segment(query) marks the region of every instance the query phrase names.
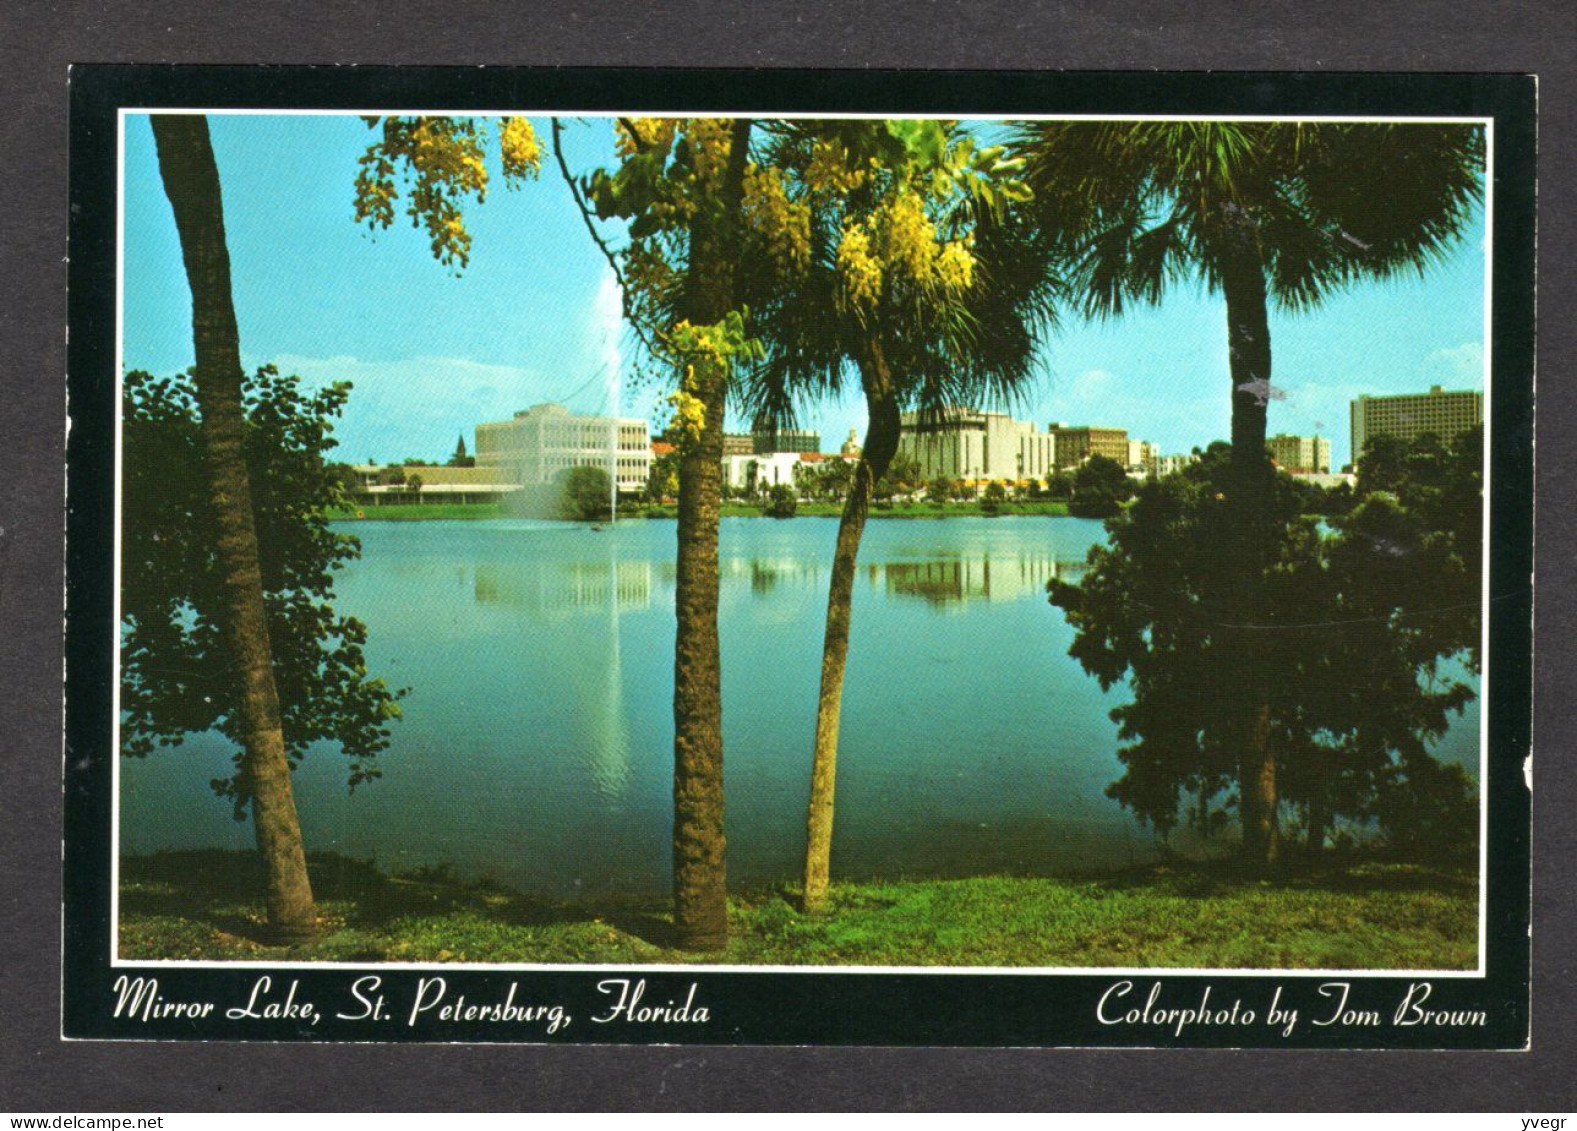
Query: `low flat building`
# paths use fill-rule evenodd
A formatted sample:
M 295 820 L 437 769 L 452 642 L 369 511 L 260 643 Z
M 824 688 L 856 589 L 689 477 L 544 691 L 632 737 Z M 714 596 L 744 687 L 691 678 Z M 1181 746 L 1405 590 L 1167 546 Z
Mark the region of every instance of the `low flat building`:
M 1155 471 L 1158 476 L 1165 476 L 1178 472 L 1199 461 L 1200 457 L 1193 453 L 1156 456 Z
M 1048 432 L 1055 440 L 1056 468 L 1060 470 L 1074 468 L 1096 455 L 1100 455 L 1124 467 L 1129 465 L 1129 441 L 1126 429 L 1095 426 L 1070 426 L 1055 422 L 1048 426 Z
M 528 487 L 548 485 L 569 468 L 588 466 L 608 470 L 612 465 L 619 492 L 636 493 L 645 489 L 653 459 L 647 420 L 571 414 L 563 405 L 544 403 L 516 413 L 511 420 L 477 424 L 475 454 L 477 469 L 489 469 L 504 480 Z
M 725 456 L 723 463 L 725 482 L 735 490 L 767 490 L 779 484 L 795 485 L 799 468 L 805 463 L 800 452 L 776 452 L 767 454 L 735 455 Z
M 496 503 L 521 490 L 520 485 L 502 479 L 496 468 L 408 465 L 382 466 L 367 464 L 353 466 L 355 484 L 350 493 L 354 504 L 359 507 L 421 502 L 473 503 Z
M 1330 489 L 1344 485 L 1350 488 L 1356 485 L 1356 476 L 1349 472 L 1300 472 L 1290 473 L 1294 479 L 1324 489 Z
M 1041 431 L 1032 423 L 1015 420 L 1005 413 L 951 407 L 938 414 L 903 413 L 898 454 L 918 463 L 922 480 L 943 478 L 975 483 L 998 480 L 1016 484 L 1043 478 L 1054 470 L 1056 452 L 1052 436 Z
M 1355 463 L 1361 459 L 1364 448 L 1371 438 L 1384 435 L 1410 441 L 1430 433 L 1445 443 L 1483 422 L 1483 393 L 1478 391 L 1446 391 L 1436 384 L 1428 393 L 1376 397 L 1363 395 L 1350 403 L 1352 457 Z

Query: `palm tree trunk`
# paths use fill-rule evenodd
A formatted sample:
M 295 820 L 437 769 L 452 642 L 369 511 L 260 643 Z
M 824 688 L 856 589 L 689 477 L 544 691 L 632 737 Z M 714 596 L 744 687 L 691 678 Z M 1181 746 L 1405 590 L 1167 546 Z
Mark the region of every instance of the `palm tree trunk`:
M 720 652 L 718 629 L 718 529 L 728 372 L 722 365 L 697 365 L 695 392 L 705 407 L 705 425 L 697 442 L 686 446 L 680 459 L 677 533 L 673 858 L 675 923 L 678 946 L 690 950 L 718 950 L 727 945 L 727 927 Z M 701 208 L 691 226 L 687 316 L 696 325 L 712 325 L 725 317 L 733 305 L 734 245 L 731 237 L 742 199 L 744 166 L 751 122 L 742 119 L 733 124 L 729 157 L 715 209 Z
M 241 392 L 242 375 L 219 180 L 205 117 L 156 115 L 151 118 L 163 182 L 175 216 L 193 303 L 196 390 L 210 502 L 218 529 L 217 550 L 223 573 L 224 603 L 221 616 L 228 659 L 240 684 L 239 719 L 243 742 L 242 785 L 251 798 L 255 833 L 266 872 L 268 924 L 275 937 L 303 939 L 316 931 L 316 918 L 284 740 L 264 600 L 248 473 L 243 454 L 244 419 Z
M 875 484 L 884 476 L 897 450 L 901 429 L 898 405 L 891 392 L 891 379 L 879 349 L 862 369 L 869 419 L 864 447 L 852 479 L 841 516 L 829 588 L 807 825 L 807 844 L 803 880 L 803 909 L 811 913 L 824 907 L 829 886 L 838 736 L 852 612 L 852 593 L 859 548 Z
M 1227 567 L 1238 574 L 1230 590 L 1238 595 L 1232 616 L 1242 634 L 1239 691 L 1246 701 L 1239 767 L 1239 799 L 1245 856 L 1260 865 L 1273 865 L 1279 857 L 1278 804 L 1275 757 L 1271 745 L 1268 670 L 1260 654 L 1260 627 L 1268 623 L 1264 608 L 1265 532 L 1273 500 L 1274 474 L 1266 449 L 1267 413 L 1271 392 L 1271 355 L 1265 270 L 1252 217 L 1234 204 L 1225 209 L 1221 278 L 1227 310 L 1232 391 L 1231 438 L 1231 503 L 1236 515 L 1234 544 Z

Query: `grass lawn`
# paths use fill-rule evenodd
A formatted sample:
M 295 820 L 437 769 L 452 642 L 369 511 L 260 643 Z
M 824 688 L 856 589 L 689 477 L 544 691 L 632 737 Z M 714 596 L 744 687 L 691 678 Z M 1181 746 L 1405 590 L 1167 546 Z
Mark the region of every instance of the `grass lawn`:
M 736 893 L 730 902 L 731 942 L 725 953 L 698 956 L 670 949 L 671 922 L 666 898 L 601 905 L 533 899 L 486 883 L 462 883 L 442 870 L 389 878 L 367 863 L 332 856 L 314 857 L 310 866 L 324 928 L 318 941 L 297 947 L 268 946 L 262 939 L 261 872 L 254 854 L 215 852 L 170 853 L 122 861 L 119 950 L 121 958 L 623 964 L 697 962 L 786 965 L 1041 966 L 1462 969 L 1475 965 L 1477 888 L 1473 873 L 1374 862 L 1325 867 L 1267 881 L 1242 877 L 1218 865 L 1156 866 L 1101 880 L 998 876 L 951 880 L 850 883 L 836 886 L 828 914 L 800 915 L 786 889 Z

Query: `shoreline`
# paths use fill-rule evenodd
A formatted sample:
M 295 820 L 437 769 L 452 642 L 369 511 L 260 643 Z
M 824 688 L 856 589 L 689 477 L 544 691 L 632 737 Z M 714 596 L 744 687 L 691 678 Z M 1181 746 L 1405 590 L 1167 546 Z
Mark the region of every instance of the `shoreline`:
M 697 955 L 674 948 L 670 902 L 665 895 L 568 901 L 533 897 L 488 881 L 462 881 L 443 867 L 390 876 L 368 862 L 329 854 L 308 855 L 322 925 L 318 939 L 293 947 L 266 943 L 260 862 L 247 851 L 197 850 L 122 857 L 119 950 L 122 959 L 355 962 L 921 966 L 1353 969 L 1472 969 L 1477 959 L 1477 881 L 1471 867 L 1428 867 L 1352 857 L 1289 866 L 1274 881 L 1243 874 L 1229 864 L 1152 864 L 1098 879 L 997 875 L 952 879 L 900 879 L 834 883 L 828 912 L 806 916 L 795 908 L 796 888 L 786 884 L 735 890 L 729 894 L 730 943 L 721 953 Z
M 532 516 L 510 515 L 498 504 L 394 504 L 353 509 L 333 509 L 327 515 L 330 522 L 478 521 Z M 952 518 L 1071 517 L 1065 503 L 1048 501 L 1002 504 L 995 512 L 987 511 L 978 503 L 950 503 L 942 506 L 926 503 L 899 505 L 885 508 L 873 506 L 869 512 L 869 520 L 944 520 Z M 619 512 L 619 522 L 639 519 L 674 520 L 677 516 L 676 506 L 642 504 Z M 842 513 L 842 503 L 801 502 L 795 515 L 777 521 L 805 518 L 840 518 Z M 719 512 L 722 518 L 769 518 L 757 504 L 724 503 Z M 542 521 L 560 521 L 568 525 L 584 525 L 590 522 L 606 522 L 602 520 L 547 519 Z

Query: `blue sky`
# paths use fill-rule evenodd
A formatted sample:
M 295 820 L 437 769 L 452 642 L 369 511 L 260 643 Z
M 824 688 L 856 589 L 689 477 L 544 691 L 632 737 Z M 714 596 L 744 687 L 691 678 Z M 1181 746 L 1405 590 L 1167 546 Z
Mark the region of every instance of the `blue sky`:
M 610 372 L 623 372 L 622 412 L 663 423 L 660 389 L 632 387 L 631 343 L 618 321 L 617 291 L 555 168 L 545 163 L 541 179 L 509 192 L 497 177 L 485 203 L 466 207 L 474 242 L 470 266 L 457 278 L 430 258 L 426 237 L 403 219 L 375 237 L 352 221 L 356 162 L 373 135 L 356 116 L 223 115 L 210 119 L 224 197 L 244 362 L 251 367 L 270 361 L 311 381 L 351 380 L 355 387 L 341 425 L 339 458 L 356 461 L 448 456 L 462 432 L 470 448 L 473 426 L 544 400 L 561 400 L 577 411 L 607 411 Z M 1270 405 L 1270 431 L 1326 435 L 1337 466 L 1349 460 L 1348 403 L 1355 395 L 1483 386 L 1484 227 L 1481 214 L 1445 263 L 1425 277 L 1355 287 L 1308 314 L 1272 313 L 1273 379 L 1286 395 Z M 1159 307 L 1100 324 L 1067 318 L 1040 361 L 1040 378 L 1014 413 L 1023 419 L 1125 427 L 1170 454 L 1227 436 L 1229 416 L 1225 313 L 1220 298 L 1178 289 Z M 146 118 L 128 115 L 126 144 L 124 365 L 167 374 L 192 364 L 190 300 Z M 612 160 L 606 121 L 567 125 L 567 157 L 577 174 Z M 816 408 L 803 423 L 821 430 L 825 450 L 864 425 L 863 404 L 854 398 Z

